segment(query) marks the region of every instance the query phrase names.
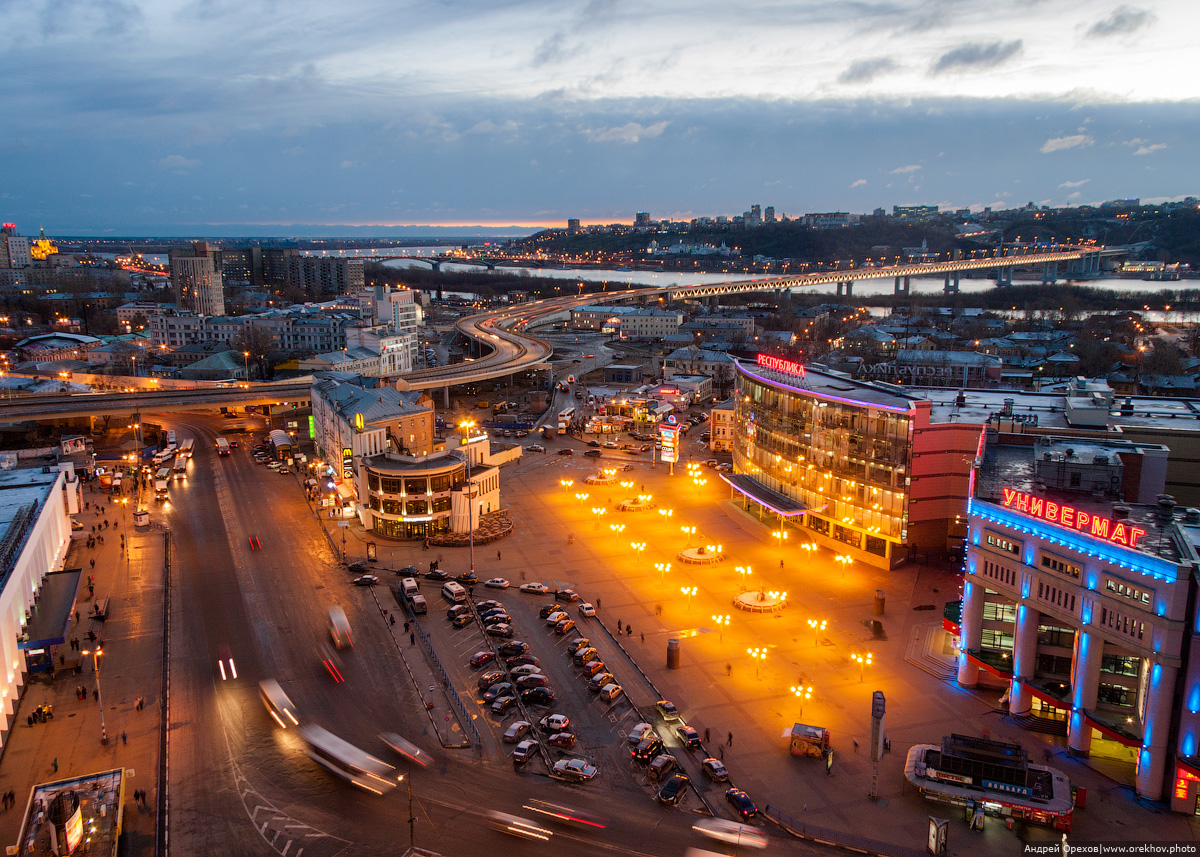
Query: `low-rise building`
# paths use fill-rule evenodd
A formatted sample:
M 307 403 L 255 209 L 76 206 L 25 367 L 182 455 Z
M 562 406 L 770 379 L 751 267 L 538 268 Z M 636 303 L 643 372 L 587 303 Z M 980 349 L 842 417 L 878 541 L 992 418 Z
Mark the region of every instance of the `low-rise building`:
M 712 452 L 731 452 L 733 447 L 733 439 L 735 404 L 735 399 L 731 398 L 713 406 L 710 412 L 710 436 L 709 446 Z
M 609 324 L 614 320 L 618 321 L 627 314 L 637 311 L 636 307 L 624 306 L 589 305 L 571 310 L 570 326 L 577 329 L 594 330 L 603 330 L 608 327 L 617 328 L 618 324 Z
M 684 319 L 683 313 L 665 309 L 651 308 L 643 308 L 620 315 L 621 338 L 643 340 L 659 340 L 678 331 Z

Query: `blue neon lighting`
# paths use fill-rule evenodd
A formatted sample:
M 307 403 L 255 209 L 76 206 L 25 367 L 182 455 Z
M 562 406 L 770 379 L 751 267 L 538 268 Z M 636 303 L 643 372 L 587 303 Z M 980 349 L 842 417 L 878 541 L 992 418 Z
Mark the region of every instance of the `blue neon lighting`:
M 1178 570 L 1175 565 L 1164 559 L 1133 549 L 1125 548 L 1082 535 L 1058 526 L 1017 514 L 987 501 L 978 500 L 975 514 L 984 519 L 1035 536 L 1042 540 L 1063 546 L 1082 553 L 1094 552 L 1097 557 L 1114 565 L 1173 582 L 1177 580 Z M 1033 565 L 1032 547 L 1025 563 Z
M 1196 737 L 1194 732 L 1190 731 L 1184 734 L 1181 744 L 1183 755 L 1190 757 L 1196 755 L 1197 744 Z
M 1031 581 L 1027 578 L 1023 577 L 1021 586 L 1022 598 L 1029 599 L 1031 592 Z
M 1098 587 L 1098 574 L 1093 570 L 1087 570 L 1086 588 L 1095 591 Z M 1090 551 L 1089 556 L 1093 555 Z
M 1196 681 L 1187 695 L 1187 708 L 1189 712 L 1195 714 L 1200 713 L 1200 681 Z
M 1087 625 L 1092 623 L 1093 607 L 1092 603 L 1088 600 L 1084 600 L 1081 606 L 1081 617 L 1083 624 Z

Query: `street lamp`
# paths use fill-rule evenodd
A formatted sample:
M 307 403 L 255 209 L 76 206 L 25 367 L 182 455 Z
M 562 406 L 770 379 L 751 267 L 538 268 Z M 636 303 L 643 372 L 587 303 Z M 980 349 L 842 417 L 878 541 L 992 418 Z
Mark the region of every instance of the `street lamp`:
M 729 625 L 730 621 L 730 615 L 712 615 L 712 620 L 718 627 L 721 642 L 723 643 L 723 629 Z
M 810 686 L 794 686 L 790 688 L 790 692 L 800 700 L 800 707 L 799 714 L 803 716 L 803 705 L 804 701 L 810 699 L 812 694 L 813 688 Z
M 767 652 L 766 648 L 757 647 L 747 649 L 747 653 L 755 660 L 756 668 L 756 678 L 759 678 L 759 666 L 762 660 L 766 658 Z
M 580 501 L 581 506 L 591 495 L 583 491 L 583 493 L 576 493 L 575 498 Z
M 772 531 L 772 535 L 778 542 L 781 550 L 780 559 L 780 568 L 784 568 L 784 548 L 789 534 L 785 530 L 781 529 L 777 531 Z
M 825 629 L 827 624 L 826 620 L 820 620 L 810 619 L 808 622 L 809 627 L 814 630 L 814 646 L 819 645 L 819 633 Z
M 632 481 L 623 481 L 618 484 L 627 491 L 631 491 L 635 483 Z
M 860 684 L 864 678 L 865 666 L 871 665 L 873 656 L 871 652 L 864 655 L 854 654 L 851 655 L 851 659 L 857 662 L 860 666 Z
M 463 430 L 466 443 L 466 469 L 468 509 L 469 551 L 470 572 L 474 573 L 473 536 L 473 510 L 475 501 L 473 485 L 471 481 L 471 463 L 470 430 L 476 426 L 475 421 L 467 419 L 460 422 L 459 427 Z
M 95 675 L 97 700 L 100 712 L 101 728 L 101 743 L 107 744 L 107 736 L 102 699 L 102 694 L 100 682 L 100 678 L 99 657 L 105 653 L 99 644 L 94 650 L 82 650 L 82 654 L 85 656 L 91 655 L 93 659 L 93 670 Z
M 683 526 L 679 529 L 687 536 L 687 544 L 684 546 L 690 546 L 691 537 L 695 534 L 696 530 L 696 526 Z
M 574 480 L 570 479 L 560 479 L 559 483 L 564 489 L 564 494 L 574 485 Z
M 752 574 L 752 568 L 749 566 L 742 567 L 740 566 L 735 569 L 741 576 L 741 591 L 747 591 L 746 578 Z
M 595 530 L 598 531 L 599 529 L 601 517 L 607 512 L 606 508 L 602 507 L 592 507 L 591 511 L 596 516 L 595 521 Z
M 657 510 L 659 514 L 665 518 L 669 518 L 673 516 L 673 509 L 661 508 Z
M 247 382 L 249 380 L 248 369 L 248 361 L 249 351 L 243 351 L 244 361 L 244 377 Z
M 847 567 L 853 564 L 853 558 L 848 555 L 839 555 L 834 558 L 841 564 L 842 570 L 842 579 L 844 579 L 846 570 Z
M 698 592 L 698 588 L 694 586 L 690 587 L 681 587 L 681 593 L 687 597 L 688 601 L 688 610 L 690 614 L 691 599 Z
M 638 564 L 640 564 L 640 556 L 646 547 L 646 542 L 631 542 L 630 546 L 635 552 L 635 556 L 639 558 Z
M 608 525 L 610 529 L 613 533 L 618 535 L 624 532 L 626 525 L 618 523 Z
M 671 563 L 655 563 L 655 569 L 660 571 L 660 585 L 665 585 L 665 574 L 671 570 Z

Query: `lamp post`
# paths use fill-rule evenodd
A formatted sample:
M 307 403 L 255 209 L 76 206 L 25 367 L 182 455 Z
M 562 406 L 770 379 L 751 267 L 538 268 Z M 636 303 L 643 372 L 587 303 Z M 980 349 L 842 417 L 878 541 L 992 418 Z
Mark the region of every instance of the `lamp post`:
M 723 642 L 723 628 L 728 626 L 730 622 L 730 615 L 712 615 L 712 621 L 718 626 L 720 642 Z
M 756 666 L 756 679 L 759 678 L 759 666 L 762 660 L 764 660 L 767 654 L 767 648 L 757 647 L 747 649 L 748 654 L 754 659 Z
M 560 479 L 559 483 L 564 489 L 564 493 L 567 493 L 574 483 L 574 480 L 570 479 Z
M 463 429 L 466 443 L 466 467 L 468 510 L 469 552 L 470 572 L 474 573 L 473 536 L 473 518 L 474 496 L 473 485 L 471 481 L 471 464 L 470 431 L 477 424 L 472 420 L 464 420 L 459 423 L 459 427 Z
M 127 523 L 127 513 L 128 497 L 122 497 L 120 501 L 122 512 L 122 522 L 124 541 L 123 551 L 125 555 L 127 567 L 127 579 L 129 578 L 130 572 L 130 559 L 131 539 L 129 535 Z
M 248 361 L 249 351 L 243 351 L 244 363 L 244 380 L 249 381 L 248 366 Z
M 665 574 L 671 570 L 671 563 L 656 563 L 654 567 L 656 570 L 660 571 L 660 585 L 665 585 Z
M 580 501 L 581 506 L 591 495 L 583 491 L 583 493 L 576 493 L 575 498 Z
M 853 564 L 853 558 L 848 555 L 839 555 L 834 558 L 841 564 L 842 570 L 842 579 L 844 579 L 846 570 L 847 567 Z
M 687 541 L 685 547 L 690 547 L 691 538 L 696 533 L 696 526 L 682 526 L 681 530 L 687 537 Z
M 638 563 L 640 566 L 640 556 L 646 547 L 646 542 L 635 542 L 630 542 L 630 547 L 635 553 L 635 555 L 638 559 Z
M 691 601 L 693 596 L 698 593 L 698 588 L 694 586 L 690 587 L 681 587 L 681 593 L 687 597 L 688 612 L 690 613 Z
M 735 568 L 741 576 L 741 591 L 745 592 L 747 589 L 746 580 L 748 576 L 752 575 L 752 569 L 750 566 L 740 567 Z
M 814 647 L 819 644 L 819 633 L 825 629 L 827 624 L 826 620 L 820 620 L 810 619 L 808 622 L 809 627 L 814 630 Z
M 803 705 L 804 701 L 810 699 L 812 694 L 813 688 L 810 686 L 794 686 L 790 688 L 790 692 L 800 700 L 799 714 L 803 716 Z
M 107 736 L 102 698 L 102 694 L 100 682 L 100 678 L 99 657 L 104 653 L 99 643 L 93 650 L 82 650 L 82 654 L 85 656 L 91 655 L 93 659 L 93 669 L 96 682 L 96 688 L 97 700 L 100 712 L 101 730 L 101 743 L 107 744 Z
M 625 531 L 626 525 L 618 523 L 608 525 L 610 529 L 615 535 L 619 535 Z
M 784 549 L 789 534 L 781 528 L 779 531 L 772 531 L 772 536 L 778 541 L 780 548 L 780 568 L 784 568 Z
M 859 664 L 860 668 L 860 683 L 864 681 L 865 665 L 871 665 L 873 656 L 871 652 L 864 655 L 856 654 L 851 654 L 851 659 Z
M 607 511 L 605 507 L 592 507 L 591 511 L 596 516 L 595 520 L 594 527 L 597 532 L 599 531 L 601 518 Z

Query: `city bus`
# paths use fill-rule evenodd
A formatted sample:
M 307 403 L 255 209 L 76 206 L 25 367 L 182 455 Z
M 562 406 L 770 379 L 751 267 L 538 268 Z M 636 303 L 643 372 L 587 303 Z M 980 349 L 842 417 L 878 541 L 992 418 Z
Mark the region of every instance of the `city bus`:
M 575 408 L 571 407 L 561 411 L 558 416 L 558 435 L 566 435 L 575 414 Z
M 259 682 L 260 695 L 271 717 L 283 728 L 299 725 L 294 705 L 277 681 L 273 679 L 266 679 Z
M 183 440 L 176 453 L 177 458 L 181 456 L 187 458 L 193 454 L 194 448 L 194 438 L 188 438 Z
M 218 437 L 216 440 L 216 447 L 219 456 L 227 456 L 231 454 L 231 448 L 228 441 L 223 437 Z
M 356 747 L 319 726 L 310 723 L 299 727 L 299 733 L 305 742 L 307 755 L 323 767 L 354 785 L 375 794 L 382 795 L 394 789 L 399 781 L 392 766 Z
M 177 447 L 177 438 L 175 430 L 168 430 L 167 435 L 167 448 L 173 450 Z
M 188 459 L 186 455 L 181 454 L 177 454 L 174 460 L 172 468 L 175 479 L 185 478 L 187 463 Z

